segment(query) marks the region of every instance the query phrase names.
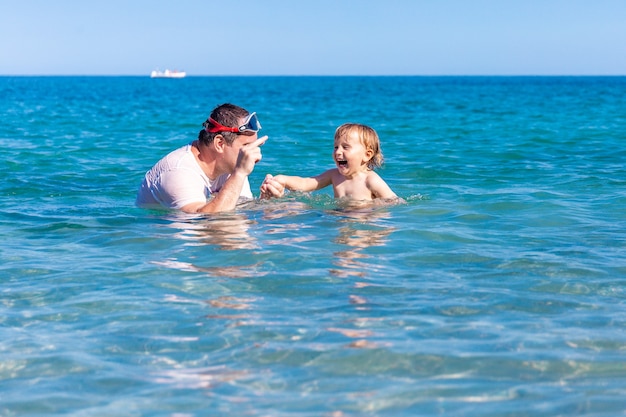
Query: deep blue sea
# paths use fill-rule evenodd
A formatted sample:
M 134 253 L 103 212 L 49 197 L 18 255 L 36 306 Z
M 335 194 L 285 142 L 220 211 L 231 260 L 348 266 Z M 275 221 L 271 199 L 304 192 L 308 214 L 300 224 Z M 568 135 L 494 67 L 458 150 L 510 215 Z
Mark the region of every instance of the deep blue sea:
M 614 416 L 626 413 L 626 77 L 189 77 L 178 81 L 145 77 L 0 77 L 0 151 L 3 172 L 0 184 L 0 416 L 483 416 Z M 134 207 L 135 194 L 145 172 L 165 154 L 195 139 L 212 107 L 228 101 L 257 112 L 269 140 L 249 181 L 256 196 L 265 173 L 312 176 L 332 167 L 333 131 L 345 121 L 370 124 L 380 135 L 386 165 L 378 172 L 406 203 L 354 209 L 333 201 L 331 188 L 310 194 L 292 193 L 278 200 L 249 202 L 233 212 L 216 215 L 192 215 Z

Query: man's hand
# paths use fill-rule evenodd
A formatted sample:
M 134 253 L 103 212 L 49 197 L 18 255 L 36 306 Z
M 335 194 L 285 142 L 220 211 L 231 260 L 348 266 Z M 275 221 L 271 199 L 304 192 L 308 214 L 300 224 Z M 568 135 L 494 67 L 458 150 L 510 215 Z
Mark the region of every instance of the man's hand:
M 240 170 L 247 176 L 253 171 L 255 164 L 261 160 L 262 156 L 260 146 L 264 144 L 268 138 L 268 136 L 264 136 L 259 138 L 253 142 L 243 145 L 240 149 L 236 165 L 235 170 Z

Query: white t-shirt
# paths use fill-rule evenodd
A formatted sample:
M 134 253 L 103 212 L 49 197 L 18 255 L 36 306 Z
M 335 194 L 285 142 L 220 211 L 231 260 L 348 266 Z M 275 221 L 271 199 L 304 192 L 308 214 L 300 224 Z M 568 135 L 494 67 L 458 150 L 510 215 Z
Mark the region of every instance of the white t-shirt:
M 180 209 L 189 203 L 207 201 L 210 195 L 219 191 L 228 178 L 229 174 L 222 175 L 212 181 L 204 173 L 197 162 L 191 150 L 191 143 L 171 152 L 163 158 L 151 169 L 146 174 L 137 195 L 136 204 L 141 207 L 148 207 L 161 206 L 172 209 Z M 248 179 L 246 178 L 239 198 L 253 198 Z

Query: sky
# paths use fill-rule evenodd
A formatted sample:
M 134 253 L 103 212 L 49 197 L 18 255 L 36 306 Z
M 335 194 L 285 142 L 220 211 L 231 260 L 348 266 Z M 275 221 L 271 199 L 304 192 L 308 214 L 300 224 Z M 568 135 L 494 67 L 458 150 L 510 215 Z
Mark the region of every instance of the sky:
M 626 0 L 220 0 L 18 0 L 0 0 L 0 75 L 147 75 L 154 69 L 184 70 L 190 75 L 626 75 Z

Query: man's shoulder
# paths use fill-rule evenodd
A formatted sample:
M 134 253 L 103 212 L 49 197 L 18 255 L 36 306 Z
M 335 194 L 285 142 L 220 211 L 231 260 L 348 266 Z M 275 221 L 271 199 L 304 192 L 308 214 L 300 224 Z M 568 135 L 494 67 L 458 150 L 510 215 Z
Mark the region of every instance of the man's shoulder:
M 179 168 L 184 168 L 190 165 L 194 160 L 193 154 L 190 150 L 189 145 L 185 145 L 171 151 L 162 158 L 157 164 L 157 166 L 161 166 L 162 169 L 173 170 Z
M 182 158 L 192 154 L 190 150 L 191 148 L 189 144 L 182 146 L 171 151 L 164 157 L 166 158 Z

